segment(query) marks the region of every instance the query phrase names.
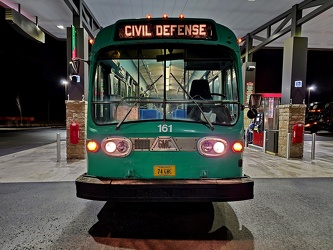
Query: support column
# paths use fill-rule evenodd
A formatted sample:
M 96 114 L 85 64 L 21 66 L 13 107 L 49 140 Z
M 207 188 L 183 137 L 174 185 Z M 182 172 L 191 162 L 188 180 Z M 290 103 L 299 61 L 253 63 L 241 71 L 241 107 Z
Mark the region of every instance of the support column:
M 287 139 L 288 133 L 293 134 L 293 126 L 298 122 L 305 122 L 305 114 L 306 106 L 305 104 L 306 88 L 307 52 L 308 38 L 304 37 L 297 37 L 300 33 L 300 29 L 296 27 L 292 33 L 293 37 L 286 40 L 284 44 L 283 66 L 282 85 L 282 92 L 281 105 L 279 107 L 279 131 L 278 156 L 287 157 Z M 290 158 L 303 158 L 304 139 L 301 143 L 293 143 L 291 139 L 290 152 Z
M 247 105 L 251 94 L 255 93 L 255 87 L 256 67 L 256 63 L 254 62 L 246 62 L 242 65 L 243 85 L 244 105 Z M 247 118 L 247 113 L 248 109 L 244 109 L 244 129 L 246 129 L 250 124 L 251 120 Z
M 69 83 L 67 87 L 67 91 L 68 99 L 66 102 L 66 113 L 67 143 L 67 159 L 85 159 L 86 129 L 86 117 L 87 111 L 86 106 L 86 102 L 88 95 L 88 64 L 84 61 L 88 60 L 88 36 L 86 31 L 82 28 L 75 28 L 76 32 L 76 55 L 79 60 L 78 69 L 79 81 L 76 82 L 69 79 Z M 80 128 L 79 135 L 79 144 L 70 144 L 70 134 L 69 129 L 70 125 L 73 121 L 79 124 Z M 72 29 L 68 27 L 67 32 L 67 53 L 68 63 L 72 58 L 71 47 L 72 49 Z M 70 70 L 69 68 L 68 73 L 70 79 Z
M 84 101 L 67 100 L 66 103 L 66 130 L 67 134 L 66 141 L 67 149 L 66 151 L 67 155 L 67 159 L 86 159 L 85 143 L 86 145 L 86 115 L 87 103 Z M 79 127 L 79 140 L 78 144 L 70 144 L 70 123 L 75 122 Z
M 305 116 L 306 106 L 305 104 L 287 104 L 283 105 L 279 105 L 279 131 L 278 152 L 278 156 L 287 158 L 287 139 L 288 133 L 293 134 L 293 126 L 298 122 L 303 122 L 303 124 L 305 120 Z M 304 140 L 304 136 L 302 143 L 293 143 L 291 140 L 290 151 L 290 158 L 303 158 Z M 303 133 L 304 135 L 304 130 Z
M 75 28 L 76 32 L 76 55 L 79 60 L 78 63 L 78 70 L 79 70 L 78 74 L 79 78 L 74 79 L 79 79 L 77 82 L 72 80 L 70 75 L 72 71 L 68 65 L 68 70 L 69 83 L 67 89 L 68 99 L 71 100 L 83 100 L 81 99 L 87 100 L 88 86 L 87 81 L 88 83 L 88 64 L 83 61 L 87 61 L 89 56 L 88 45 L 88 35 L 86 31 L 82 28 Z M 72 29 L 68 27 L 67 32 L 67 60 L 69 63 L 72 59 Z
M 291 37 L 285 41 L 284 46 L 283 64 L 282 87 L 282 93 L 281 104 L 305 104 L 306 88 L 306 81 L 307 59 L 307 50 L 308 38 L 304 37 Z

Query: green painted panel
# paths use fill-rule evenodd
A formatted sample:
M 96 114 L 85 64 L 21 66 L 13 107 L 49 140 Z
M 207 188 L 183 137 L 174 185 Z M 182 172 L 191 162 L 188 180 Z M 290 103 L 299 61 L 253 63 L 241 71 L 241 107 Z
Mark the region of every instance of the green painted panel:
M 116 158 L 105 155 L 101 149 L 96 153 L 88 153 L 87 157 L 88 167 L 88 174 L 96 176 L 111 178 L 154 178 L 154 166 L 175 166 L 176 175 L 169 178 L 194 179 L 198 179 L 205 173 L 208 178 L 227 178 L 238 177 L 242 175 L 242 168 L 238 166 L 239 162 L 242 157 L 242 153 L 233 153 L 229 146 L 228 150 L 223 156 L 216 158 L 210 158 L 202 156 L 196 151 L 189 152 L 185 151 L 162 152 L 142 151 L 135 151 L 126 157 L 122 158 Z M 96 139 L 99 143 L 107 136 L 125 136 L 128 138 L 155 138 L 159 136 L 183 137 L 200 138 L 208 136 L 217 136 L 222 138 L 227 141 L 230 146 L 232 142 L 242 140 L 242 134 L 238 126 L 226 127 L 228 126 L 216 126 L 213 132 L 206 125 L 186 122 L 175 122 L 165 123 L 172 126 L 172 132 L 160 133 L 158 125 L 163 123 L 156 121 L 154 122 L 140 122 L 128 124 L 123 124 L 119 130 L 115 130 L 115 126 L 108 126 L 95 128 L 91 127 L 88 128 L 88 139 Z M 167 177 L 157 177 L 161 179 Z

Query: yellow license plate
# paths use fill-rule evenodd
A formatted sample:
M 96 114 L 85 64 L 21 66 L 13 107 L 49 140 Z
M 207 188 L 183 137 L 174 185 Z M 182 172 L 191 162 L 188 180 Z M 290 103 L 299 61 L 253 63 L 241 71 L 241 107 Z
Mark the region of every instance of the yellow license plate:
M 176 168 L 173 164 L 172 166 L 154 166 L 154 176 L 176 176 Z

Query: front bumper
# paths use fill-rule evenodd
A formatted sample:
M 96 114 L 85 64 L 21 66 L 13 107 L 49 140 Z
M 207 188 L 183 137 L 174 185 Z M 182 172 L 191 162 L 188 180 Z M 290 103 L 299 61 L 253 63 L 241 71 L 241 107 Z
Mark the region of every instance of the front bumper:
M 179 180 L 161 179 L 155 180 L 144 179 L 140 180 L 126 179 L 103 179 L 90 176 L 83 174 L 76 179 L 76 187 L 77 197 L 92 200 L 96 200 L 120 202 L 196 202 L 237 201 L 251 199 L 253 198 L 253 190 L 254 182 L 250 177 L 246 176 L 235 179 L 212 179 L 190 180 Z

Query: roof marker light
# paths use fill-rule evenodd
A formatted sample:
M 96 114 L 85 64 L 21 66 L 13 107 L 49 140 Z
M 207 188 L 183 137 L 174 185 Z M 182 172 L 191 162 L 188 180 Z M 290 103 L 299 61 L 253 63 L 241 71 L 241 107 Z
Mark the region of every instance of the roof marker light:
M 168 14 L 163 14 L 162 17 L 163 19 L 167 19 L 168 18 Z
M 151 14 L 147 14 L 146 17 L 147 19 L 151 19 L 152 17 L 152 15 Z
M 179 19 L 184 19 L 185 18 L 184 14 L 180 14 L 179 17 Z

